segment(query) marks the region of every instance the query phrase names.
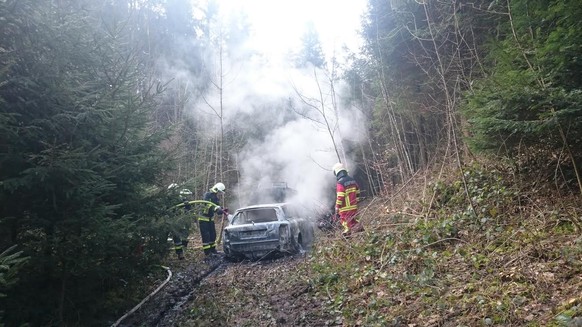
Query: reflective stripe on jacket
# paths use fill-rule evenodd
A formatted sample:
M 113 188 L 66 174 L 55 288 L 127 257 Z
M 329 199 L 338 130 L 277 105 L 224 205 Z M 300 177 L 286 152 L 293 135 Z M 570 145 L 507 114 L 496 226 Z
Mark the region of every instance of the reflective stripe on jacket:
M 216 206 L 211 205 L 207 204 L 203 212 L 202 211 L 202 216 L 210 218 L 213 218 L 215 213 L 219 214 L 219 215 L 223 213 L 222 208 L 218 205 L 220 204 L 219 199 L 217 193 L 211 191 L 204 193 L 204 200 L 207 201 L 214 203 Z
M 338 211 L 340 213 L 351 211 L 356 211 L 358 206 L 358 200 L 360 193 L 359 187 L 356 181 L 344 171 L 340 171 L 337 176 L 336 193 L 336 200 L 335 207 Z

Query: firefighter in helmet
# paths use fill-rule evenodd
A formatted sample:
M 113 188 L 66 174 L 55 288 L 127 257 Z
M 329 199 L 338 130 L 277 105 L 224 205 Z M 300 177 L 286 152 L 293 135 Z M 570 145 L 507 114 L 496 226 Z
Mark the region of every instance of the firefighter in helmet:
M 218 254 L 215 243 L 217 237 L 214 219 L 215 214 L 221 215 L 224 214 L 228 214 L 228 209 L 220 207 L 220 200 L 218 195 L 225 193 L 225 184 L 218 182 L 209 191 L 204 194 L 203 200 L 214 204 L 215 205 L 207 204 L 198 218 L 199 226 L 202 240 L 204 255 L 209 256 Z
M 342 163 L 336 163 L 332 168 L 337 180 L 336 185 L 336 193 L 335 212 L 336 216 L 339 215 L 340 223 L 343 228 L 342 234 L 346 236 L 351 234 L 356 229 L 360 227 L 358 217 L 357 219 L 358 203 L 360 193 L 360 189 L 355 179 L 348 175 L 348 171 Z
M 180 189 L 179 194 L 180 204 L 174 207 L 175 209 L 175 216 L 176 218 L 171 230 L 172 239 L 174 244 L 174 249 L 178 259 L 183 260 L 184 258 L 184 250 L 188 244 L 188 238 L 191 225 L 191 212 L 189 215 L 189 212 L 192 208 L 188 202 L 192 200 L 192 192 L 188 189 Z M 167 188 L 171 190 L 176 190 L 179 186 L 173 183 Z

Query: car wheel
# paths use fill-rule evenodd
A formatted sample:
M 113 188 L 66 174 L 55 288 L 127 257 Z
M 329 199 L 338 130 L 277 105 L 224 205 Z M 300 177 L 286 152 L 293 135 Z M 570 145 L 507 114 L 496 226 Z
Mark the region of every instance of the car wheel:
M 300 244 L 303 251 L 309 251 L 313 242 L 314 236 L 313 229 L 311 228 L 307 228 L 301 235 L 301 239 Z M 305 236 L 302 235 L 305 234 Z
M 297 240 L 294 245 L 295 253 L 299 253 L 303 252 L 305 248 L 304 243 L 303 235 L 300 233 L 297 238 Z

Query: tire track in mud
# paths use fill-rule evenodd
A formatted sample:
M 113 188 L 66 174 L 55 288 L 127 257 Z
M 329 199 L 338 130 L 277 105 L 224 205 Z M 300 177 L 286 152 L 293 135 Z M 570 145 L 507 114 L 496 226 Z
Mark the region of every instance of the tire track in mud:
M 301 249 L 297 255 L 273 255 L 256 260 L 238 260 L 232 261 L 219 257 L 206 261 L 195 254 L 190 260 L 180 261 L 176 260 L 169 265 L 173 275 L 167 285 L 149 299 L 137 310 L 122 321 L 116 327 L 141 327 L 145 326 L 152 327 L 170 327 L 175 326 L 187 318 L 189 305 L 200 296 L 205 297 L 203 284 L 210 277 L 222 273 L 229 274 L 230 269 L 237 268 L 256 270 L 261 270 L 270 266 L 286 265 L 300 258 L 305 258 L 306 250 Z
M 308 259 L 303 253 L 296 255 L 288 255 L 271 260 L 249 261 L 245 260 L 237 264 L 230 264 L 222 266 L 211 274 L 198 286 L 199 290 L 194 297 L 185 307 L 177 325 L 187 327 L 268 326 L 272 327 L 311 326 L 335 326 L 333 317 L 321 308 L 322 297 L 314 293 L 310 280 L 305 278 L 305 265 Z
M 122 327 L 130 327 L 147 326 L 168 327 L 175 326 L 176 321 L 182 313 L 184 305 L 188 303 L 194 297 L 200 283 L 219 268 L 228 264 L 220 258 L 217 258 L 208 262 L 193 262 L 183 269 L 177 268 L 173 272 L 173 276 L 169 283 L 140 308 L 117 326 Z M 207 264 L 206 268 L 200 269 L 201 266 Z
M 239 265 L 268 265 L 276 261 L 281 258 L 266 259 L 251 261 L 245 260 L 234 262 L 226 260 L 220 257 L 217 257 L 212 260 L 206 261 L 193 261 L 184 267 L 177 266 L 171 269 L 173 275 L 168 284 L 146 302 L 141 307 L 118 324 L 117 327 L 140 327 L 145 326 L 168 327 L 175 326 L 179 319 L 184 314 L 185 306 L 198 295 L 199 287 L 204 280 L 213 275 Z M 204 266 L 205 268 L 199 269 Z

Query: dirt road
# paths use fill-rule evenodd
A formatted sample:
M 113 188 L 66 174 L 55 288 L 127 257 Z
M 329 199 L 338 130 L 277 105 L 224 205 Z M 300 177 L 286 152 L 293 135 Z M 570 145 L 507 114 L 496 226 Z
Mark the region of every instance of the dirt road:
M 195 255 L 183 261 L 171 261 L 172 278 L 168 284 L 133 314 L 123 321 L 119 326 L 157 326 L 161 327 L 180 326 L 334 326 L 337 322 L 327 313 L 322 311 L 319 298 L 310 293 L 310 283 L 301 273 L 306 267 L 307 255 L 303 254 L 265 261 L 231 263 L 220 259 L 205 262 L 201 257 Z

